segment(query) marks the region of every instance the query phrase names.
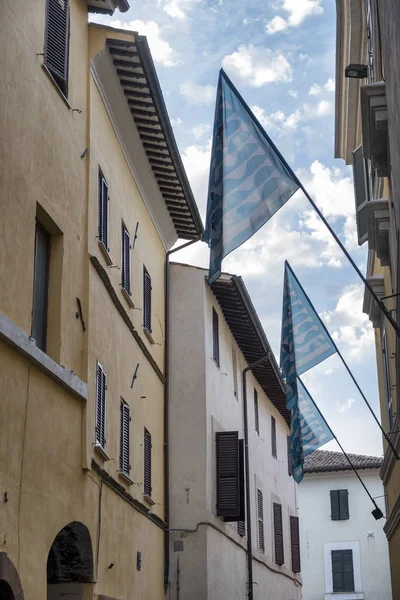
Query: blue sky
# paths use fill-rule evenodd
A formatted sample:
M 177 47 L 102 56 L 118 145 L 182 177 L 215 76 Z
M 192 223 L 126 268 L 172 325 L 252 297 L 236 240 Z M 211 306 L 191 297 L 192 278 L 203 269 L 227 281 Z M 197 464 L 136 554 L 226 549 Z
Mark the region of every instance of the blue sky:
M 130 12 L 109 17 L 94 16 L 93 20 L 117 27 L 133 29 L 148 38 L 177 141 L 199 207 L 204 219 L 210 156 L 210 140 L 214 113 L 215 91 L 219 70 L 222 65 L 258 118 L 364 272 L 366 268 L 367 246 L 357 247 L 351 169 L 340 159 L 334 159 L 334 98 L 336 9 L 333 0 L 281 0 L 261 2 L 254 0 L 143 0 L 132 2 Z M 243 276 L 273 349 L 279 355 L 284 260 L 288 260 L 324 321 L 374 409 L 379 412 L 373 328 L 362 311 L 363 289 L 359 279 L 301 193 L 297 193 L 253 238 L 225 259 L 223 269 Z M 333 356 L 304 376 L 305 382 L 335 433 L 349 452 L 381 455 L 382 451 L 381 437 L 377 427 L 337 356 Z M 191 249 L 175 255 L 175 260 L 208 266 L 208 248 L 200 242 Z M 334 441 L 325 448 L 337 449 Z

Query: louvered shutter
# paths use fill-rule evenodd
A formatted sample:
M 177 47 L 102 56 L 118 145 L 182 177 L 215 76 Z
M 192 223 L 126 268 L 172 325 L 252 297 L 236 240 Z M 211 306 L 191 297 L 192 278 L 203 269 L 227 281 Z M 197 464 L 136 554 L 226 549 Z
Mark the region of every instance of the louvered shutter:
M 353 592 L 355 588 L 354 587 L 354 580 L 353 559 L 353 555 L 352 550 L 343 550 L 343 576 L 344 592 Z
M 68 67 L 69 45 L 69 0 L 47 0 L 47 13 L 45 39 L 44 60 L 45 65 L 52 75 L 66 97 L 68 93 Z
M 100 169 L 99 170 L 99 227 L 98 238 L 104 245 L 108 252 L 109 251 L 108 240 L 108 203 L 109 199 L 108 190 L 108 186 L 106 181 Z
M 259 548 L 260 552 L 264 553 L 265 549 L 264 536 L 263 510 L 263 495 L 261 490 L 257 489 L 257 507 L 258 529 L 258 536 Z
M 245 493 L 244 470 L 244 440 L 238 440 L 239 448 L 239 506 L 239 514 L 231 515 L 227 517 L 224 517 L 224 521 L 229 522 L 245 522 Z
M 277 458 L 277 450 L 276 429 L 276 422 L 275 418 L 271 415 L 271 446 L 272 456 L 276 458 Z
M 238 521 L 237 524 L 237 528 L 238 534 L 242 537 L 246 536 L 245 535 L 245 522 L 243 521 Z
M 275 551 L 275 562 L 279 565 L 284 565 L 284 553 L 283 534 L 282 511 L 282 505 L 273 502 L 274 533 Z
M 122 286 L 129 295 L 131 295 L 131 260 L 130 262 L 131 244 L 130 235 L 125 225 L 122 223 Z
M 254 389 L 254 406 L 255 426 L 255 430 L 259 435 L 259 413 L 258 398 L 258 394 L 256 389 Z
M 151 333 L 152 330 L 151 325 L 151 295 L 152 289 L 151 282 L 151 278 L 146 269 L 144 269 L 144 279 L 143 283 L 144 297 L 143 306 L 144 316 L 144 320 L 143 324 L 146 329 Z
M 299 521 L 298 517 L 290 516 L 291 550 L 292 572 L 297 573 L 301 572 L 300 557 L 300 550 L 299 527 Z
M 130 407 L 121 398 L 120 409 L 120 471 L 128 475 L 129 475 L 130 470 Z
M 213 307 L 212 319 L 213 337 L 213 359 L 215 363 L 219 368 L 220 365 L 219 341 L 219 329 L 218 314 Z
M 152 493 L 151 476 L 151 457 L 152 447 L 151 438 L 151 434 L 145 428 L 144 435 L 144 493 L 150 497 Z
M 348 490 L 344 489 L 340 489 L 342 490 L 338 490 L 339 494 L 339 508 L 340 518 L 341 520 L 345 520 L 349 519 L 349 511 L 348 494 Z
M 339 496 L 339 491 L 337 490 L 332 490 L 330 491 L 331 511 L 331 519 L 334 520 L 340 520 Z
M 366 161 L 363 156 L 363 150 L 362 146 L 360 146 L 353 151 L 353 179 L 355 196 L 356 214 L 358 240 L 358 244 L 361 245 L 368 239 L 367 222 L 367 203 L 369 199 L 368 170 L 367 170 Z
M 104 447 L 106 442 L 105 433 L 106 402 L 106 375 L 99 362 L 97 365 L 96 382 L 96 443 L 103 447 Z
M 217 516 L 229 518 L 236 517 L 236 521 L 240 515 L 240 484 L 239 461 L 239 443 L 237 430 L 230 432 L 216 432 L 216 466 L 217 488 Z
M 288 435 L 287 440 L 287 449 L 288 469 L 288 475 L 291 476 L 293 475 L 293 457 L 290 451 L 290 438 Z
M 353 561 L 352 550 L 331 550 L 333 592 L 354 592 L 354 580 Z

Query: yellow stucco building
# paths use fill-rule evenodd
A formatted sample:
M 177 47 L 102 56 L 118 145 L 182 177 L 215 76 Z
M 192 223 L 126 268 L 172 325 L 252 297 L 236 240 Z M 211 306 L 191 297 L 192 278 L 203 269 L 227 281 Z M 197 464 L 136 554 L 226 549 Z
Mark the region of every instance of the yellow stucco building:
M 112 13 L 129 9 L 128 0 L 3 0 L 0 5 L 0 53 L 2 57 L 0 95 L 0 278 L 0 597 L 8 600 L 107 599 L 163 598 L 168 561 L 165 531 L 168 516 L 165 501 L 165 335 L 166 255 L 178 238 L 193 240 L 202 235 L 201 221 L 180 159 L 147 42 L 141 35 L 88 24 L 88 11 Z
M 359 244 L 368 241 L 367 281 L 381 302 L 385 304 L 395 322 L 400 328 L 400 150 L 399 68 L 400 64 L 400 12 L 397 0 L 336 0 L 337 12 L 335 152 L 335 157 L 344 159 L 347 164 L 353 164 L 357 225 Z M 364 297 L 364 310 L 369 316 L 374 328 L 375 334 L 382 426 L 398 455 L 400 454 L 400 361 L 400 339 L 367 288 Z M 384 439 L 384 459 L 380 474 L 384 485 L 386 505 L 386 521 L 384 528 L 389 545 L 393 598 L 397 600 L 400 595 L 400 462 Z

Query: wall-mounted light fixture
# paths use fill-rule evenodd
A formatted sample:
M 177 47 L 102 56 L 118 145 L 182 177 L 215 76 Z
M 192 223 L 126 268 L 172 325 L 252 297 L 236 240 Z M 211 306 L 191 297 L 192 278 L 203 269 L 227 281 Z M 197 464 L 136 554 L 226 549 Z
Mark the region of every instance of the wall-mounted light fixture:
M 363 64 L 351 64 L 345 68 L 345 77 L 347 78 L 364 79 L 368 77 L 368 66 Z

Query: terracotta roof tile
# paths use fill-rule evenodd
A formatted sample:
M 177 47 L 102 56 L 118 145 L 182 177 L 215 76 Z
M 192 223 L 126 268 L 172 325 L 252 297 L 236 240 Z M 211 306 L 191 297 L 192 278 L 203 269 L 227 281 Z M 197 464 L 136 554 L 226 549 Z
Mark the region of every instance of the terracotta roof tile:
M 316 450 L 305 458 L 304 465 L 304 473 L 311 473 L 335 471 L 344 471 L 351 470 L 350 464 L 341 452 L 328 451 L 320 450 Z M 380 468 L 383 461 L 382 457 L 353 454 L 347 453 L 350 459 L 356 469 L 367 469 Z

